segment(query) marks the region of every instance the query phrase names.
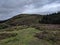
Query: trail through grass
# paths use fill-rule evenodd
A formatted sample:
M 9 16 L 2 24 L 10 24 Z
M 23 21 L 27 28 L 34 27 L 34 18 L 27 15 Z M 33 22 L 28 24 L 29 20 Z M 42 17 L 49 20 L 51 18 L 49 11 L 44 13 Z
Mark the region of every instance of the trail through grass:
M 0 41 L 0 45 L 46 45 L 44 44 L 48 45 L 52 45 L 47 41 L 43 40 L 40 40 L 35 37 L 34 38 L 35 33 L 41 32 L 40 31 L 34 28 L 26 28 L 28 29 L 17 30 L 17 36 L 15 37 L 8 38 Z M 14 30 L 14 32 L 15 32 L 15 31 Z M 13 33 L 13 32 L 12 31 L 12 33 Z

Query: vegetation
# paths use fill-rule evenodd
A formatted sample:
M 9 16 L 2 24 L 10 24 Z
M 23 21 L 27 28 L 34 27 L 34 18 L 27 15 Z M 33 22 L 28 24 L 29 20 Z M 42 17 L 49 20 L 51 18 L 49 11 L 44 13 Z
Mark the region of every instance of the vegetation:
M 60 19 L 60 16 L 59 15 L 60 13 L 57 14 L 53 13 L 55 14 L 47 15 L 44 16 L 43 14 L 43 16 L 38 14 L 22 14 L 14 17 L 10 19 L 4 21 L 0 21 L 0 45 L 60 45 L 60 21 L 59 23 Z M 56 21 L 57 21 L 57 22 L 56 23 Z M 58 24 L 59 24 L 59 25 L 58 26 Z
M 55 13 L 48 15 L 44 16 L 42 20 L 40 21 L 41 23 L 50 24 L 60 24 L 60 12 L 56 13 Z

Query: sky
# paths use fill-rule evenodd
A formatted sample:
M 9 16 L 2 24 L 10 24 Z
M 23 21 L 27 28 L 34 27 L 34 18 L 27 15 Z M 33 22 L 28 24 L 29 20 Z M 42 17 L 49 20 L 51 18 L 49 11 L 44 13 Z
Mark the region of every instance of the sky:
M 5 20 L 10 18 L 16 15 L 21 14 L 26 14 L 24 13 L 29 14 L 40 14 L 44 15 L 45 14 L 49 14 L 54 13 L 60 11 L 60 0 L 0 0 L 0 20 Z

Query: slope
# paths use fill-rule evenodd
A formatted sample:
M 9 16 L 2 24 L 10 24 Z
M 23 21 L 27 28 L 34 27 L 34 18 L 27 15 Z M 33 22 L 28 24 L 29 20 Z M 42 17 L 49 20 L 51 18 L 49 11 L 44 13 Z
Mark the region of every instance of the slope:
M 12 33 L 17 33 L 17 35 L 13 37 L 5 38 L 7 39 L 0 40 L 0 45 L 52 45 L 52 43 L 46 40 L 36 38 L 36 36 L 35 38 L 36 33 L 42 32 L 37 29 L 31 27 L 27 28 L 28 27 L 21 29 L 21 27 L 19 26 L 14 29 L 13 27 L 13 31 L 4 31 L 0 33 L 7 33 L 5 32 Z M 10 29 L 9 28 L 9 30 L 10 30 Z

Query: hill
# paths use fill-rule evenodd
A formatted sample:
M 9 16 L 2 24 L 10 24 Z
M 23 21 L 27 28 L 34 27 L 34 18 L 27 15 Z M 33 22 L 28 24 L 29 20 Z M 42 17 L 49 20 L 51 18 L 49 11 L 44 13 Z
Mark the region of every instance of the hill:
M 56 13 L 54 13 L 49 15 L 45 15 L 35 14 L 20 14 L 9 19 L 8 20 L 0 21 L 0 29 L 2 29 L 14 26 L 19 26 L 23 25 L 30 26 L 37 26 L 43 24 L 60 24 L 60 12 Z
M 60 23 L 55 22 L 57 23 L 53 22 L 59 20 L 60 18 L 59 17 L 60 13 L 57 14 L 53 13 L 55 14 L 46 15 L 32 14 L 21 14 L 13 17 L 9 19 L 4 21 L 0 21 L 0 45 L 60 45 Z M 47 22 L 48 19 L 49 22 Z M 58 16 L 58 14 L 59 14 L 59 15 Z M 51 20 L 50 21 L 50 19 L 51 19 Z M 58 20 L 56 20 L 56 19 L 57 19 Z M 51 22 L 52 22 L 52 23 L 51 24 Z
M 39 21 L 44 17 L 42 15 L 36 14 L 22 14 L 15 16 L 9 19 L 4 21 L 0 21 L 0 29 L 10 27 L 14 26 L 25 25 L 29 26 L 37 24 L 39 24 Z

